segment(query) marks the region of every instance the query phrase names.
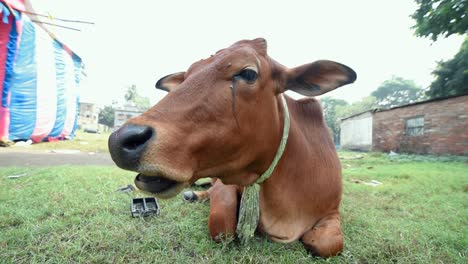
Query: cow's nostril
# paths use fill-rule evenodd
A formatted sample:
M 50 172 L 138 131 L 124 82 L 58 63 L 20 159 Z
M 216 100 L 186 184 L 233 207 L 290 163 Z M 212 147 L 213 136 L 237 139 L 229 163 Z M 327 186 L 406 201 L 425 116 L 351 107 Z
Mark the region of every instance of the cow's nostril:
M 141 127 L 144 129 L 139 131 L 134 131 L 135 133 L 134 134 L 130 134 L 123 140 L 122 145 L 123 148 L 129 151 L 131 151 L 141 146 L 145 145 L 145 144 L 153 135 L 153 130 L 149 127 Z

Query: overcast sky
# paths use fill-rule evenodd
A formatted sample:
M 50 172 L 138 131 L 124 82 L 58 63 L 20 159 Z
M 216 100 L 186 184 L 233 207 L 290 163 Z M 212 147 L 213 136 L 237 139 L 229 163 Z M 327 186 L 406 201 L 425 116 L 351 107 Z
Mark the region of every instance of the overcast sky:
M 65 25 L 82 28 L 81 33 L 49 27 L 57 36 L 79 54 L 85 62 L 88 76 L 81 88 L 81 101 L 108 104 L 113 100 L 122 100 L 126 87 L 134 83 L 142 95 L 149 97 L 153 104 L 166 93 L 154 89 L 155 82 L 161 77 L 171 73 L 186 70 L 193 62 L 206 57 L 238 40 L 262 37 L 267 38 L 269 55 L 284 65 L 294 67 L 320 59 L 334 60 L 349 66 L 357 72 L 358 80 L 353 84 L 338 89 L 326 95 L 353 102 L 367 96 L 384 81 L 395 75 L 414 80 L 419 85 L 427 87 L 433 79 L 432 73 L 437 61 L 450 59 L 458 50 L 463 40 L 462 36 L 454 36 L 447 39 L 441 39 L 434 43 L 428 39 L 416 38 L 411 27 L 415 22 L 409 17 L 417 8 L 412 0 L 319 1 L 315 0 L 293 1 L 250 1 L 246 0 L 226 1 L 204 0 L 190 1 L 170 0 L 162 1 L 140 0 L 136 1 L 72 0 L 35 0 L 33 4 L 38 13 L 48 13 L 58 18 L 77 19 L 95 22 L 93 26 L 59 23 Z

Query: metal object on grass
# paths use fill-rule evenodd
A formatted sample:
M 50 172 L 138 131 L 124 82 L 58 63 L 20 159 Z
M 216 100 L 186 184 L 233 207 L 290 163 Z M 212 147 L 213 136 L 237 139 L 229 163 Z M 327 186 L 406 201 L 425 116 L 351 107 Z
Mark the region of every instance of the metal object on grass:
M 117 192 L 126 193 L 132 192 L 136 189 L 135 188 L 133 185 L 129 184 L 130 185 L 120 187 L 116 190 Z
M 156 198 L 152 197 L 146 197 L 144 198 L 133 198 L 132 202 L 131 211 L 132 217 L 143 217 L 155 215 L 158 216 L 160 213 L 160 209 L 158 204 Z

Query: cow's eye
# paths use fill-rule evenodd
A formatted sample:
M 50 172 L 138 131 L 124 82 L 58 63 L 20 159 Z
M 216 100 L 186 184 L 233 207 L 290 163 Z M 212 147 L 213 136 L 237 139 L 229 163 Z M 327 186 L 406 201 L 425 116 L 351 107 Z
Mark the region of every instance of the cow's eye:
M 235 76 L 235 77 L 239 77 L 244 80 L 248 83 L 254 83 L 257 79 L 258 75 L 257 72 L 251 69 L 244 69 Z

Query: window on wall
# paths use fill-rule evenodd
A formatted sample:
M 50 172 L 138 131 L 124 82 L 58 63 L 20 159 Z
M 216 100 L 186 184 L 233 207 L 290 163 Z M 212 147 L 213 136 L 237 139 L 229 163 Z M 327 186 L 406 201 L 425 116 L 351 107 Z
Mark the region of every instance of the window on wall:
M 405 128 L 406 135 L 411 136 L 416 136 L 423 135 L 424 133 L 424 117 L 422 116 L 418 116 L 416 117 L 412 117 L 407 119 L 406 122 L 406 130 Z

